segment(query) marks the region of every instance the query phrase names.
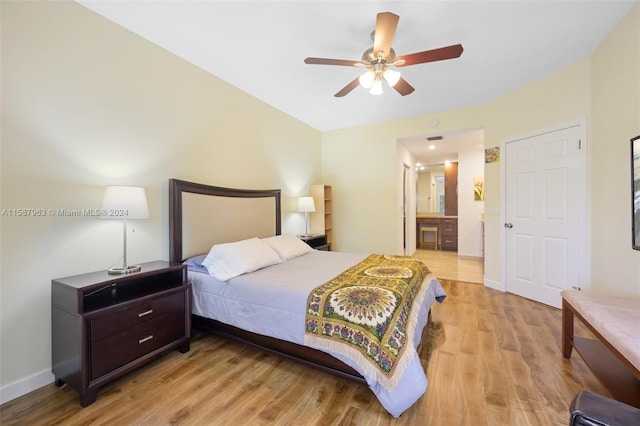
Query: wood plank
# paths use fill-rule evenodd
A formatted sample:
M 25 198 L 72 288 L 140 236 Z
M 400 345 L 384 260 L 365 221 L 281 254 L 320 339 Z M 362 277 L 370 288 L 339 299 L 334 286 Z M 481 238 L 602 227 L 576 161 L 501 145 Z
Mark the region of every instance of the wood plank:
M 141 369 L 120 378 L 102 389 L 96 402 L 87 408 L 80 407 L 77 392 L 69 388 L 60 389 L 51 384 L 0 406 L 1 425 L 47 424 L 138 425 L 156 424 L 209 425 L 247 424 L 257 425 L 288 424 L 330 425 L 343 424 L 414 426 L 509 424 L 515 425 L 567 424 L 569 402 L 581 390 L 589 390 L 606 396 L 610 395 L 580 357 L 562 358 L 561 311 L 528 300 L 473 284 L 441 280 L 448 295 L 444 303 L 434 305 L 429 323 L 425 329 L 419 355 L 429 381 L 426 393 L 398 419 L 392 418 L 381 406 L 367 386 L 304 366 L 297 362 L 256 350 L 252 347 L 195 331 L 189 352 L 185 354 L 175 351 Z

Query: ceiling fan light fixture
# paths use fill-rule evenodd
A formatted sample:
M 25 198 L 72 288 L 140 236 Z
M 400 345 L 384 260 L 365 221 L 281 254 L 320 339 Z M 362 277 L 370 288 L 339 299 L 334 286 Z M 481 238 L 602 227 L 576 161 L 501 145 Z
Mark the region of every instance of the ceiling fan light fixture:
M 375 74 L 373 71 L 369 70 L 368 71 L 359 77 L 359 81 L 360 85 L 364 88 L 369 89 L 371 88 L 375 78 Z
M 386 80 L 390 87 L 394 87 L 400 79 L 401 77 L 401 73 L 390 69 L 386 69 L 383 73 L 383 76 L 385 80 Z
M 372 95 L 381 95 L 383 92 L 382 87 L 382 83 L 381 79 L 377 78 L 372 82 L 371 88 L 369 92 Z
M 398 22 L 399 16 L 389 12 L 377 13 L 376 22 L 376 27 L 371 34 L 373 45 L 363 53 L 361 61 L 308 57 L 303 61 L 307 64 L 330 65 L 357 67 L 365 67 L 368 71 L 359 77 L 355 78 L 333 96 L 338 97 L 344 97 L 359 85 L 370 90 L 370 94 L 378 95 L 382 93 L 382 78 L 403 97 L 414 92 L 415 88 L 410 84 L 395 70 L 391 71 L 386 68 L 391 67 L 401 67 L 446 60 L 460 57 L 463 51 L 462 44 L 452 45 L 413 53 L 397 57 L 392 46 Z

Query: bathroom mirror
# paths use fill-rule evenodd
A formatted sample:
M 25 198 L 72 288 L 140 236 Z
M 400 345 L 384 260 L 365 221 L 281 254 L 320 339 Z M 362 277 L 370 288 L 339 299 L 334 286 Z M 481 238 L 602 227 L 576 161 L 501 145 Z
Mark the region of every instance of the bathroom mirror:
M 416 188 L 417 196 L 416 201 L 417 213 L 439 213 L 444 214 L 445 210 L 445 196 L 444 173 L 444 166 L 441 164 L 434 166 L 426 167 L 422 170 L 418 170 L 418 176 Z

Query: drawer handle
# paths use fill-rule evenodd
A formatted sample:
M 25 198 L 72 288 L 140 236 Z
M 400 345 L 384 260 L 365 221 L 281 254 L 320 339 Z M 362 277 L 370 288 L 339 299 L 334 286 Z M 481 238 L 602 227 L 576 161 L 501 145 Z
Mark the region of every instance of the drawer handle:
M 140 318 L 150 314 L 153 313 L 153 309 L 149 309 L 151 310 L 148 310 L 144 312 L 139 313 L 138 316 Z
M 154 336 L 153 335 L 149 335 L 149 336 L 143 338 L 139 340 L 139 344 L 141 344 L 148 341 L 152 340 Z

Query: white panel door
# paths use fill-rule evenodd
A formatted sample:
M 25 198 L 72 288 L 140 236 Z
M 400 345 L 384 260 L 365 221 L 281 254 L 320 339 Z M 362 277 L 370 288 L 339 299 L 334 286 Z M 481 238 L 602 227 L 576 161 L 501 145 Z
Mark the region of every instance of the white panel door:
M 506 291 L 556 307 L 561 307 L 560 290 L 574 287 L 583 288 L 584 275 L 584 251 L 586 240 L 584 224 L 586 215 L 585 178 L 585 163 L 580 138 L 580 125 L 510 142 L 505 143 L 505 195 L 506 199 L 505 230 Z

